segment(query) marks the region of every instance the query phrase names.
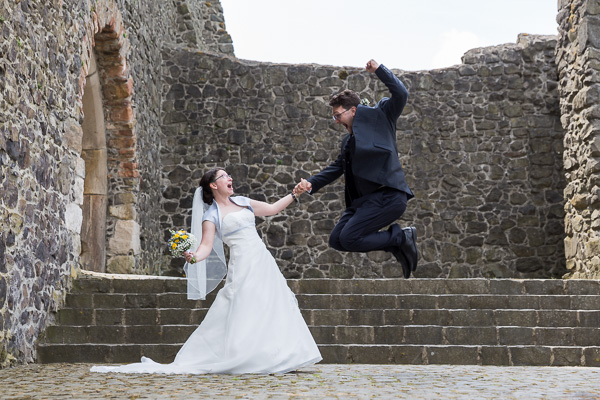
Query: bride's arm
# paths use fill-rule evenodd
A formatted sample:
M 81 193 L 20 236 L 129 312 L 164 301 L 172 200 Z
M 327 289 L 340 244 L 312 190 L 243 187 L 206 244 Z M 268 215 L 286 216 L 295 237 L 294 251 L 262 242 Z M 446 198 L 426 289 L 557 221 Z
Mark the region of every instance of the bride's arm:
M 185 259 L 189 262 L 194 256 L 197 262 L 206 259 L 210 254 L 212 250 L 213 246 L 216 229 L 215 225 L 209 221 L 204 221 L 202 224 L 202 239 L 200 244 L 194 252 L 190 251 L 185 252 Z
M 294 200 L 291 194 L 290 194 L 271 204 L 260 201 L 254 200 L 250 200 L 250 204 L 256 216 L 271 216 L 277 214 L 291 204 Z
M 255 200 L 250 199 L 250 204 L 256 216 L 271 216 L 276 214 L 283 210 L 293 202 L 295 198 L 306 191 L 306 187 L 304 184 L 300 185 L 300 184 L 293 189 L 292 193 L 285 196 L 276 202 L 271 204 Z M 303 178 L 300 183 L 305 183 L 306 182 Z

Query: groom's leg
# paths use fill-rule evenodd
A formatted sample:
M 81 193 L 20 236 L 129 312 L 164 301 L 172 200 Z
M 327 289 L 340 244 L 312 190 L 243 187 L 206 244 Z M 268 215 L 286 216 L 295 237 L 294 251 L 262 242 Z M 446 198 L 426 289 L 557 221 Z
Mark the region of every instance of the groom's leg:
M 377 250 L 386 250 L 401 245 L 404 237 L 400 229 L 394 229 L 378 231 L 382 228 L 395 222 L 405 212 L 407 200 L 404 192 L 388 189 L 378 192 L 372 193 L 358 200 L 353 204 L 354 212 L 345 222 L 340 231 L 337 239 L 342 249 L 354 252 L 365 252 Z
M 329 238 L 329 246 L 339 251 L 351 251 L 344 248 L 340 240 L 340 236 L 344 228 L 347 223 L 353 216 L 355 212 L 355 209 L 347 208 L 342 215 L 342 216 L 332 231 Z

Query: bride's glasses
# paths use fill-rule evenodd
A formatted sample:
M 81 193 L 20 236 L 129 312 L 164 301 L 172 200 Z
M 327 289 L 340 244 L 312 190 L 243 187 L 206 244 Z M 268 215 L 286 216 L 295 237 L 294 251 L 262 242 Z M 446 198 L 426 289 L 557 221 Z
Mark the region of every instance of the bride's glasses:
M 225 174 L 221 175 L 213 180 L 213 182 L 215 182 L 220 179 L 225 177 L 226 178 L 231 179 L 232 177 L 232 176 L 228 174 Z

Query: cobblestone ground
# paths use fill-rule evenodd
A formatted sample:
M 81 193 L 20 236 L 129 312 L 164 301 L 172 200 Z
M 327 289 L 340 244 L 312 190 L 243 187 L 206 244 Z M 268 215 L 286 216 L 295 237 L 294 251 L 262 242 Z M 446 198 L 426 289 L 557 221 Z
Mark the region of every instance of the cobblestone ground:
M 209 399 L 217 398 L 236 399 L 377 399 L 381 398 L 438 399 L 600 399 L 600 368 L 554 367 L 493 367 L 437 365 L 417 366 L 363 365 L 318 365 L 285 375 L 176 375 L 116 374 L 90 373 L 90 364 L 60 364 L 38 365 L 33 364 L 0 371 L 0 398 L 5 399 Z

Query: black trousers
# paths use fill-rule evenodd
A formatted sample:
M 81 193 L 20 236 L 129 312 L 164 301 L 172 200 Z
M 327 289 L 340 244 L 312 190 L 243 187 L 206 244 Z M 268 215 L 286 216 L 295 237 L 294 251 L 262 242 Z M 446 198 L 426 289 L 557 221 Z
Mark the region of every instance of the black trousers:
M 407 204 L 407 197 L 405 192 L 389 188 L 385 188 L 355 200 L 344 212 L 342 216 L 330 234 L 329 243 L 331 247 L 339 251 L 358 252 L 365 252 L 377 250 L 391 251 L 393 247 L 401 245 L 405 238 L 398 224 L 393 224 L 388 230 L 379 231 L 384 227 L 393 223 L 404 214 Z

